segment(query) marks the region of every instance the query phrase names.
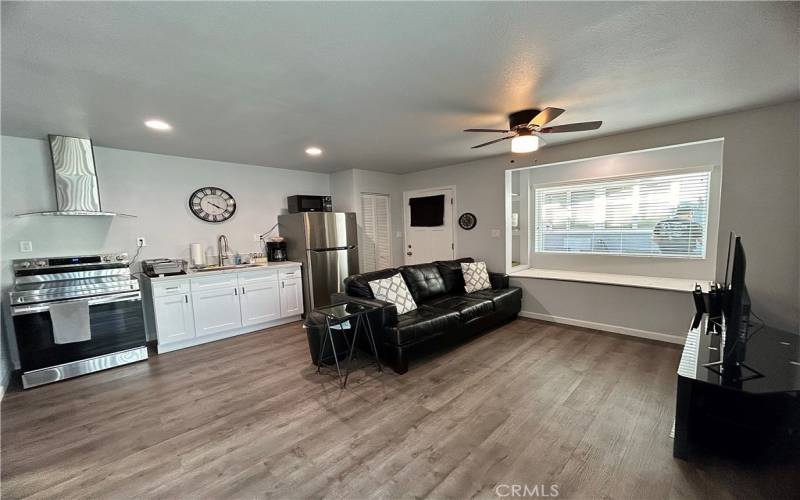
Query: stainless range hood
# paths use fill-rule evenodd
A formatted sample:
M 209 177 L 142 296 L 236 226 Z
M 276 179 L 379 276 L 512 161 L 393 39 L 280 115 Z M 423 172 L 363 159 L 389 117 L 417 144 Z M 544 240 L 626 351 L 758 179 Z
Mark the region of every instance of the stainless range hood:
M 48 135 L 53 168 L 57 207 L 56 211 L 46 211 L 18 214 L 18 216 L 36 215 L 51 216 L 113 216 L 136 217 L 132 215 L 103 211 L 101 207 L 98 181 L 95 166 L 92 143 L 90 139 L 79 138 L 54 135 Z

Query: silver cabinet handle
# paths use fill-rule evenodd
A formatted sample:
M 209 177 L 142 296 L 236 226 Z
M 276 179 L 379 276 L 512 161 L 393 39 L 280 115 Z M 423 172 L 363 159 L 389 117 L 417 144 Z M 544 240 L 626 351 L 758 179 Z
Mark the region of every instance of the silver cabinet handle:
M 238 296 L 238 289 L 236 288 L 234 288 L 234 294 Z
M 243 285 L 242 290 L 242 295 L 244 295 L 246 293 L 245 288 Z
M 285 281 L 282 281 L 281 283 L 281 287 L 284 288 L 285 288 Z
M 173 286 L 175 287 L 165 287 L 165 290 L 177 290 L 180 288 L 177 286 Z
M 188 295 L 183 296 L 185 297 L 185 303 L 189 304 L 187 303 L 189 303 L 188 296 Z

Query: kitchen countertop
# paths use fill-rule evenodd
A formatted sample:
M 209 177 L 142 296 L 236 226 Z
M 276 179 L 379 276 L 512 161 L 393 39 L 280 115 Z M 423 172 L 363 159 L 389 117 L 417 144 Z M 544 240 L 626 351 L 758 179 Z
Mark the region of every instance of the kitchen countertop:
M 185 279 L 208 276 L 217 276 L 217 275 L 276 269 L 282 269 L 298 267 L 302 265 L 300 262 L 290 261 L 273 262 L 263 265 L 258 265 L 250 267 L 244 267 L 232 269 L 226 269 L 207 271 L 196 271 L 190 268 L 186 274 L 171 275 L 167 276 L 151 277 L 141 273 L 141 278 L 149 280 L 153 282 L 160 282 Z

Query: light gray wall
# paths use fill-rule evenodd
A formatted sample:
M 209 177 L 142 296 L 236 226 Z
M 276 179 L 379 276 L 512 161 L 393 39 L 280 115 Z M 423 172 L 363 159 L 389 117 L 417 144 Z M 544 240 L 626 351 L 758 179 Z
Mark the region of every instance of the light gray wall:
M 728 233 L 734 230 L 742 235 L 748 258 L 747 282 L 756 312 L 770 324 L 778 328 L 797 329 L 800 322 L 800 261 L 798 247 L 800 235 L 800 203 L 797 198 L 800 176 L 798 141 L 800 134 L 800 101 L 788 103 L 561 145 L 548 146 L 529 156 L 508 155 L 409 174 L 405 176 L 405 190 L 455 184 L 457 190 L 458 214 L 468 211 L 476 214 L 479 225 L 472 231 L 456 230 L 458 256 L 473 256 L 486 261 L 490 269 L 504 270 L 504 239 L 490 238 L 491 229 L 504 230 L 504 170 L 510 169 L 718 138 L 725 138 L 719 235 L 721 242 L 726 242 Z M 687 307 L 676 307 L 684 301 L 670 298 L 674 292 L 648 293 L 656 304 L 664 304 L 657 312 L 642 310 L 638 317 L 632 317 L 629 305 L 642 296 L 639 289 L 559 283 L 542 280 L 518 279 L 514 283 L 526 287 L 525 307 L 532 312 L 567 318 L 579 318 L 583 311 L 592 311 L 595 294 L 587 295 L 578 291 L 591 289 L 608 295 L 604 300 L 616 299 L 605 305 L 609 311 L 621 311 L 608 320 L 623 326 L 675 335 L 684 334 L 687 314 L 691 309 L 691 297 L 685 296 Z M 726 244 L 719 244 L 717 254 L 717 279 L 724 275 Z M 679 318 L 670 324 L 663 318 Z
M 102 203 L 105 210 L 138 215 L 135 219 L 96 217 L 13 217 L 18 213 L 54 209 L 55 203 L 49 147 L 45 141 L 2 136 L 2 272 L 3 302 L 12 279 L 9 260 L 17 258 L 126 251 L 134 255 L 137 235 L 146 237 L 148 246 L 143 248 L 139 258 L 174 257 L 188 259 L 190 242 L 198 242 L 207 247 L 209 254 L 216 255 L 216 240 L 219 234 L 227 234 L 233 252 L 247 253 L 258 251 L 261 245 L 254 240 L 254 234 L 264 232 L 276 223 L 278 214 L 286 212 L 286 197 L 293 194 L 330 194 L 330 176 L 326 174 L 237 164 L 95 147 L 95 154 Z M 188 209 L 188 197 L 197 188 L 210 185 L 227 189 L 237 199 L 237 211 L 231 220 L 220 224 L 206 223 L 193 216 Z M 32 240 L 34 252 L 19 253 L 19 242 L 23 240 Z

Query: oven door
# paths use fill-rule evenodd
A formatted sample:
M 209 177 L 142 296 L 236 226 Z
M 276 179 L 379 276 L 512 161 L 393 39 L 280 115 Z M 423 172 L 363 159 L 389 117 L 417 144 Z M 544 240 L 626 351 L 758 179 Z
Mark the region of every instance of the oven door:
M 146 339 L 140 291 L 108 295 L 89 299 L 89 305 L 91 340 L 66 344 L 55 344 L 54 340 L 48 303 L 13 307 L 12 312 L 22 371 L 26 372 L 134 348 L 146 346 Z

